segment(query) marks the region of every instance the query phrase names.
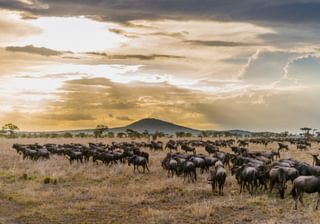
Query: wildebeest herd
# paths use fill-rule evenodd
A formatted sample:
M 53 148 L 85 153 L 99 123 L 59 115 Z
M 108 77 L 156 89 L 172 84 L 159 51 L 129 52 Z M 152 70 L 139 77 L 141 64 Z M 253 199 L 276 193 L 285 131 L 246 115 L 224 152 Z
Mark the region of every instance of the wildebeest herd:
M 277 187 L 280 198 L 284 198 L 288 183 L 292 183 L 292 187 L 291 194 L 295 202 L 295 209 L 299 201 L 303 204 L 303 193 L 318 193 L 318 197 L 316 205 L 317 210 L 320 198 L 320 163 L 317 153 L 310 153 L 314 161 L 312 165 L 302 161 L 291 158 L 280 158 L 281 150 L 289 150 L 289 144 L 294 144 L 298 150 L 308 150 L 311 146 L 311 142 L 304 139 L 272 139 L 262 138 L 260 139 L 244 139 L 236 141 L 235 139 L 208 141 L 198 140 L 176 140 L 170 139 L 165 145 L 162 141 L 140 142 L 124 142 L 108 144 L 98 143 L 90 143 L 86 145 L 75 143 L 58 145 L 60 144 L 14 144 L 13 147 L 18 154 L 22 155 L 22 159 L 29 159 L 35 161 L 40 159 L 47 160 L 53 155 L 63 156 L 69 160 L 70 164 L 76 162 L 80 164 L 91 162 L 104 164 L 109 166 L 121 163 L 126 163 L 133 166 L 134 172 L 150 172 L 149 167 L 149 152 L 145 150 L 154 151 L 170 150 L 166 154 L 164 158 L 160 161 L 162 168 L 167 171 L 168 178 L 175 176 L 182 176 L 184 182 L 196 182 L 198 175 L 206 175 L 208 182 L 212 187 L 213 192 L 218 191 L 218 195 L 223 195 L 227 176 L 234 176 L 236 182 L 239 186 L 239 193 L 246 192 L 252 195 L 259 194 L 265 192 L 272 194 L 274 187 Z M 261 144 L 264 150 L 258 151 L 254 151 L 250 149 L 250 144 Z M 267 148 L 268 144 L 273 142 L 277 142 L 278 148 L 272 150 Z M 205 153 L 196 153 L 200 148 L 204 149 Z

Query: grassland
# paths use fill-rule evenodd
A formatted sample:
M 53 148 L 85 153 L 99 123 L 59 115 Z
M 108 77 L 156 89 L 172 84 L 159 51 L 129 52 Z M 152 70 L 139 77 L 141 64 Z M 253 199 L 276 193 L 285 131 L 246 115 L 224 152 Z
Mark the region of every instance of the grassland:
M 229 174 L 226 185 L 224 197 L 211 192 L 211 187 L 207 183 L 207 174 L 201 175 L 196 183 L 184 183 L 181 177 L 167 178 L 166 172 L 162 170 L 160 163 L 166 152 L 151 152 L 150 173 L 142 174 L 133 174 L 133 168 L 125 164 L 121 164 L 108 167 L 91 163 L 70 165 L 67 159 L 60 156 L 54 156 L 48 161 L 37 161 L 23 160 L 11 147 L 14 142 L 25 143 L 60 143 L 77 142 L 85 144 L 95 139 L 0 139 L 0 222 L 5 224 L 20 223 L 40 224 L 47 223 L 168 223 L 305 223 L 319 223 L 320 217 L 320 212 L 314 211 L 315 195 L 305 195 L 305 201 L 306 207 L 301 207 L 297 212 L 293 208 L 293 200 L 289 194 L 291 183 L 288 187 L 286 198 L 282 200 L 277 196 L 275 191 L 270 195 L 263 191 L 252 197 L 246 193 L 239 195 L 239 188 L 234 178 Z M 295 158 L 311 163 L 311 156 L 306 152 L 301 152 L 293 148 L 282 154 L 283 158 Z M 249 147 L 256 150 L 264 150 L 263 146 L 254 145 Z M 118 139 L 102 139 L 101 141 L 107 143 Z M 267 147 L 275 148 L 275 144 Z M 317 144 L 312 147 L 317 149 Z M 49 183 L 45 184 L 45 178 Z

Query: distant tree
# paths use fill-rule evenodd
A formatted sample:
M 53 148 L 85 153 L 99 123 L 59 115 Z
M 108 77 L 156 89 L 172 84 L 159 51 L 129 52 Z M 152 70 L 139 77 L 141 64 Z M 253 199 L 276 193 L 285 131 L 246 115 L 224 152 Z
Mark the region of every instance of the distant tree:
M 65 138 L 71 138 L 74 136 L 69 132 L 65 132 L 62 136 Z
M 147 131 L 149 130 L 144 130 L 142 133 L 142 137 L 149 139 L 150 135 L 151 134 Z
M 177 132 L 175 133 L 177 138 L 180 138 L 185 137 L 185 133 L 183 132 Z
M 101 137 L 102 137 L 103 133 L 109 130 L 108 126 L 102 125 L 104 124 L 101 124 L 97 125 L 97 126 L 94 131 L 94 137 L 97 139 Z
M 188 133 L 190 132 L 186 133 L 185 132 L 185 137 L 192 137 L 192 133 Z
M 312 135 L 315 136 L 315 134 L 317 130 L 318 129 L 313 129 L 312 131 Z
M 308 127 L 304 127 L 299 129 L 304 132 L 304 136 L 307 137 L 311 136 L 310 135 L 310 131 L 313 129 Z
M 55 133 L 51 133 L 49 136 L 49 138 L 58 138 L 59 136 L 59 134 Z
M 117 137 L 120 138 L 126 137 L 127 136 L 126 133 L 122 132 L 118 132 L 120 133 L 117 133 Z
M 87 137 L 87 134 L 82 132 L 79 133 L 74 136 L 78 137 L 83 138 Z
M 114 132 L 108 132 L 107 135 L 107 137 L 112 138 L 116 137 L 115 136 Z
M 142 135 L 138 132 L 132 129 L 127 129 L 126 132 L 128 137 L 133 138 L 140 138 L 141 136 Z
M 2 128 L 2 131 L 5 132 L 9 132 L 9 137 L 15 137 L 15 134 L 18 129 L 19 131 L 19 127 L 17 125 L 10 123 L 5 124 Z

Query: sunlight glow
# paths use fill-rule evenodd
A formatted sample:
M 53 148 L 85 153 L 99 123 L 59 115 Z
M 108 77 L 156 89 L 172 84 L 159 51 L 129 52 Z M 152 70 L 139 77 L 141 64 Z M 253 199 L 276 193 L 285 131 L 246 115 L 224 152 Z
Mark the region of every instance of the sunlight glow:
M 42 29 L 44 34 L 31 37 L 17 43 L 19 46 L 32 45 L 39 47 L 44 47 L 56 50 L 65 51 L 79 52 L 102 51 L 118 47 L 122 43 L 126 41 L 125 37 L 113 33 L 108 30 L 108 24 L 91 20 L 84 17 L 61 18 L 53 17 L 43 17 L 29 22 L 32 23 L 31 24 Z

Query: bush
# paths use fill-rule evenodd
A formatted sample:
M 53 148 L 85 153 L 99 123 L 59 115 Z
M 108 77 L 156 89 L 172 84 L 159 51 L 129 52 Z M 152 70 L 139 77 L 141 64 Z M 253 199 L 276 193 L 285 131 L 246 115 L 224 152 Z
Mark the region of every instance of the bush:
M 54 179 L 49 177 L 45 177 L 43 181 L 44 184 L 51 184 L 49 183 L 56 185 L 57 185 L 57 179 Z
M 45 185 L 46 184 L 49 184 L 51 182 L 51 178 L 49 177 L 45 177 L 43 181 Z

